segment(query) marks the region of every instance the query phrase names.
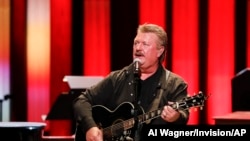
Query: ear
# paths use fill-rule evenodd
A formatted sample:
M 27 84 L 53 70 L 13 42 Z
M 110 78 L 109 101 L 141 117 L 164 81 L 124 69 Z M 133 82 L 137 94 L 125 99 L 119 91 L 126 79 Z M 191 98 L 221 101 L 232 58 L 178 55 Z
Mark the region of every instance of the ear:
M 157 56 L 160 57 L 164 51 L 165 48 L 162 46 L 159 50 L 158 48 L 158 52 Z

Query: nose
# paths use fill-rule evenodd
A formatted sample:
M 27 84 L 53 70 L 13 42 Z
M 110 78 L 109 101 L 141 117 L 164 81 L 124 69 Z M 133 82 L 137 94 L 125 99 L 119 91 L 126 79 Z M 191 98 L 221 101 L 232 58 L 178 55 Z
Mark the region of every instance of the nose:
M 135 45 L 134 44 L 134 48 L 137 50 L 140 50 L 142 46 L 142 45 L 143 44 L 139 43 Z

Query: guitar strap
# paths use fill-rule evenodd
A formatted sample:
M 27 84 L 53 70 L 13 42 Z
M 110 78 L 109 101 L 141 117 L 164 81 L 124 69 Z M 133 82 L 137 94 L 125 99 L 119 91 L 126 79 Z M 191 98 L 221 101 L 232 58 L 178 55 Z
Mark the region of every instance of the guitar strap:
M 149 111 L 153 111 L 153 110 L 157 109 L 160 102 L 160 100 L 164 91 L 165 90 L 161 88 L 159 91 L 160 91 L 158 95 L 158 97 L 157 95 L 153 102 L 151 108 L 150 107 Z M 166 74 L 166 81 L 168 81 L 169 74 L 170 74 L 169 70 L 164 69 Z M 148 124 L 152 121 L 150 120 L 148 120 L 144 123 Z

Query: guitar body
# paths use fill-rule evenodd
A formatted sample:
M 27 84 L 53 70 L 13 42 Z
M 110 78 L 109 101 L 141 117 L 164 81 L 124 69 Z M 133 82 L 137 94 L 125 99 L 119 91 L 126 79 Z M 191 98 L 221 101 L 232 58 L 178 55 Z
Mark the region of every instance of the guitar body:
M 122 140 L 133 133 L 133 129 L 130 126 L 134 124 L 134 120 L 129 121 L 127 122 L 132 122 L 128 124 L 128 125 L 124 125 L 124 121 L 130 119 L 134 119 L 133 111 L 135 108 L 133 104 L 129 102 L 125 102 L 121 104 L 113 111 L 101 105 L 97 105 L 93 106 L 92 111 L 93 117 L 95 121 L 98 125 L 103 131 L 104 136 L 104 140 L 112 141 L 115 140 Z M 75 141 L 85 141 L 86 139 L 85 135 L 77 126 L 75 137 Z M 142 108 L 139 109 L 139 115 L 143 112 Z M 127 127 L 125 126 L 129 126 L 129 130 L 125 129 Z

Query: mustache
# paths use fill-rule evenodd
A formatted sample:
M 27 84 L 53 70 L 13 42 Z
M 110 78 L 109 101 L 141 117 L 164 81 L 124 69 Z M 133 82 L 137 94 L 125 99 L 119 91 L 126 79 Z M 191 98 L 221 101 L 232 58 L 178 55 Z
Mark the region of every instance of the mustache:
M 144 54 L 142 52 L 138 51 L 139 52 L 135 52 L 135 56 L 144 56 Z

